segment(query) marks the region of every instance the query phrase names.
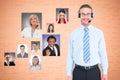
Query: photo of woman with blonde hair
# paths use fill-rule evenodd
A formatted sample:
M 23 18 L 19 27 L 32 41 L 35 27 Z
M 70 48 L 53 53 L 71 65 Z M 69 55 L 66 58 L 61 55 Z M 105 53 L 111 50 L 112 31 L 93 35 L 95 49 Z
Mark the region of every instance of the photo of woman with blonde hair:
M 25 27 L 22 31 L 22 37 L 25 38 L 40 38 L 41 36 L 41 32 L 39 19 L 37 15 L 35 14 L 31 14 L 29 17 L 29 23 L 30 27 Z
M 41 68 L 41 63 L 40 65 L 41 62 L 38 55 L 34 55 L 32 58 L 31 70 L 40 70 Z

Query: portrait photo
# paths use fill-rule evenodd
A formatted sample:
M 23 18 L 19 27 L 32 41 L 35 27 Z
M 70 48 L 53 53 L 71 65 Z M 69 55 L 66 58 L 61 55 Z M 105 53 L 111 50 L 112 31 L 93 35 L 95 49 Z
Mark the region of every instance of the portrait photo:
M 69 12 L 68 8 L 56 8 L 56 22 L 59 24 L 66 24 L 69 20 Z
M 39 55 L 31 55 L 30 58 L 30 69 L 33 70 L 40 70 L 41 69 L 42 59 L 41 61 L 41 56 Z
M 18 44 L 17 49 L 17 58 L 28 58 L 28 48 L 26 44 Z
M 54 33 L 54 24 L 52 23 L 48 23 L 46 24 L 47 26 L 47 33 Z
M 22 20 L 21 18 L 21 30 L 22 38 L 41 38 L 42 34 L 41 32 L 42 28 L 42 13 L 21 13 L 22 18 L 21 16 Z
M 4 55 L 4 66 L 15 66 L 15 52 L 5 52 Z
M 40 53 L 40 41 L 31 41 L 31 51 L 35 53 Z
M 42 42 L 43 40 L 42 44 L 43 43 L 42 47 L 43 49 L 43 53 L 42 51 L 44 57 L 45 56 L 60 56 L 60 35 L 59 34 L 55 34 L 51 35 L 49 34 L 45 34 L 42 36 L 43 38 Z

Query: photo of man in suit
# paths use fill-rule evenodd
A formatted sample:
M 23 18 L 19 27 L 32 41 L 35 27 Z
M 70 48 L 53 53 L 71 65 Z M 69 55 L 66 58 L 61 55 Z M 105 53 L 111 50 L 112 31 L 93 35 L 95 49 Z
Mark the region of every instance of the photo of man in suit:
M 20 53 L 17 54 L 17 57 L 20 58 L 28 58 L 28 53 L 25 52 L 25 46 L 24 45 L 20 45 Z
M 47 41 L 48 45 L 47 46 L 43 51 L 43 56 L 46 56 L 46 50 L 48 50 L 49 48 L 50 52 L 50 55 L 48 56 L 60 56 L 60 49 L 58 44 L 56 44 L 56 37 L 52 35 L 50 35 L 49 37 L 48 35 Z
M 11 56 L 16 54 L 14 53 L 5 53 L 5 57 L 4 66 L 15 66 L 15 65 L 13 58 L 15 57 Z

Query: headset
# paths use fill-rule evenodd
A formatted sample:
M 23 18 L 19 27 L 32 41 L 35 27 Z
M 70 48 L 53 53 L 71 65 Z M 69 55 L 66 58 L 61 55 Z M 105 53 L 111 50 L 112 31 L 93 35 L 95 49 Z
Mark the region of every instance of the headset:
M 91 14 L 91 18 L 94 18 L 94 13 L 92 12 Z M 81 15 L 79 11 L 78 14 L 78 18 L 81 18 Z

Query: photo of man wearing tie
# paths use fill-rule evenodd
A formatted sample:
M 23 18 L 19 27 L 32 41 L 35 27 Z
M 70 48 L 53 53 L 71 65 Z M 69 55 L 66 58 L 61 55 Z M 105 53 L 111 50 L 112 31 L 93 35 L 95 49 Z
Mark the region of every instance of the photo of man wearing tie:
M 94 15 L 93 10 L 91 6 L 87 4 L 83 4 L 79 9 L 78 13 L 78 17 L 79 17 L 81 22 L 81 26 L 79 27 L 71 33 L 69 43 L 68 49 L 67 66 L 67 72 L 68 80 L 107 80 L 108 61 L 107 58 L 106 47 L 103 32 L 99 29 L 91 25 L 91 22 L 94 17 Z M 102 72 L 100 71 L 99 66 L 100 65 Z
M 44 50 L 43 51 L 43 56 L 47 56 L 47 53 L 46 53 L 48 49 L 50 52 L 49 56 L 60 56 L 60 49 L 58 44 L 56 43 L 57 41 L 56 37 L 53 35 L 48 35 L 47 40 L 47 44 Z M 44 37 L 44 36 L 43 35 L 43 37 Z
M 20 53 L 17 54 L 17 58 L 28 58 L 28 53 L 25 52 L 25 46 L 24 45 L 20 45 L 19 49 L 20 47 Z

